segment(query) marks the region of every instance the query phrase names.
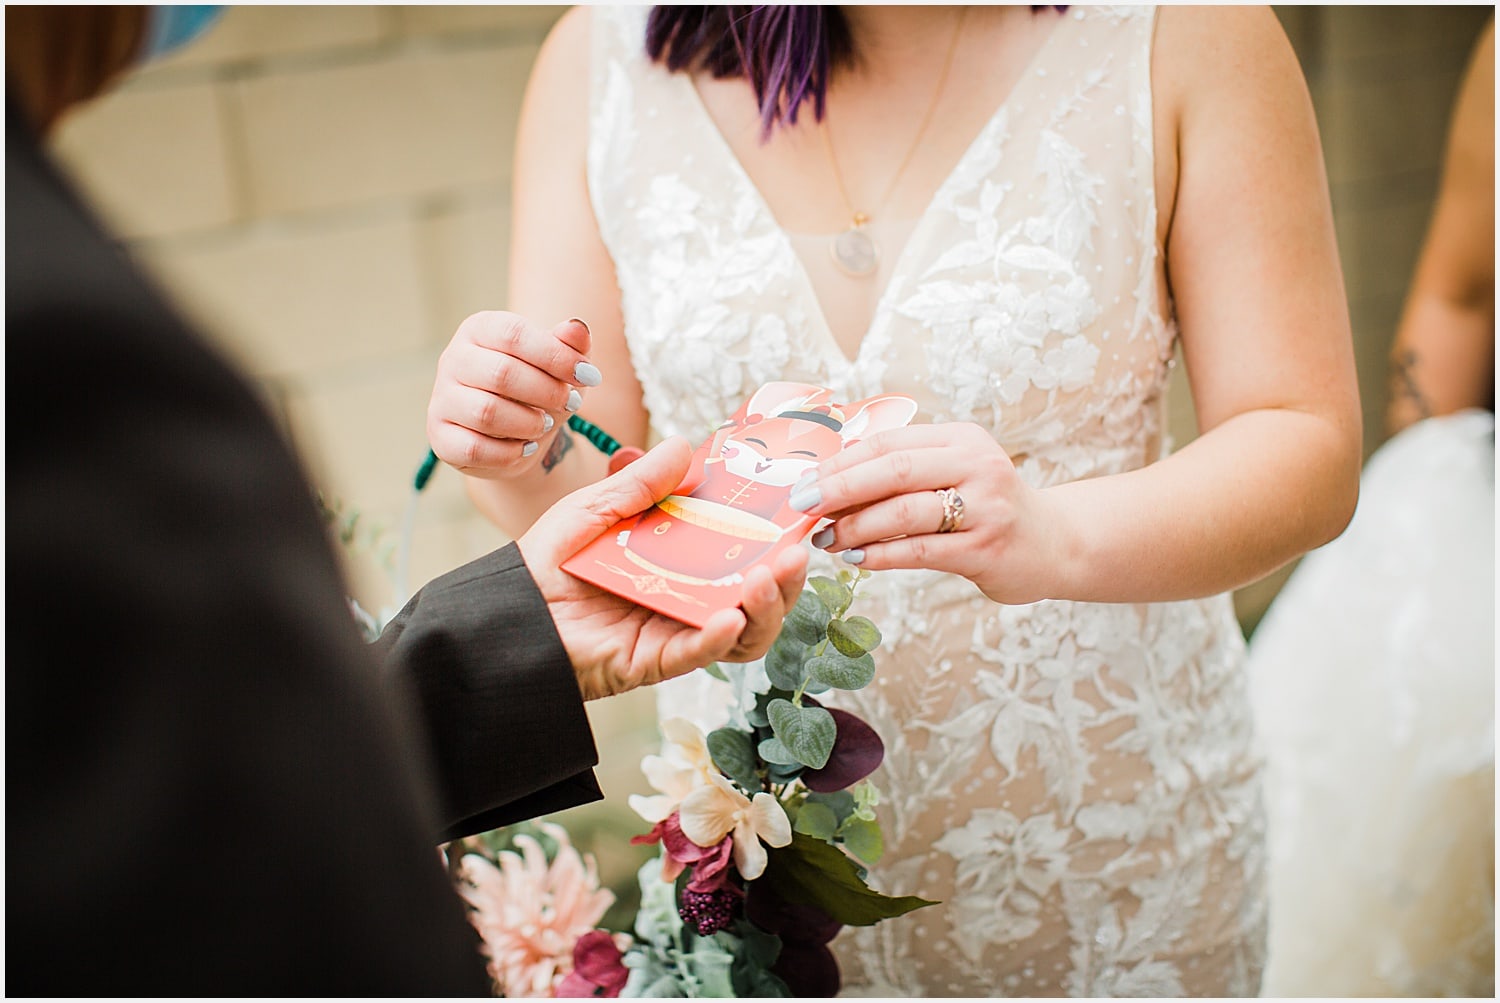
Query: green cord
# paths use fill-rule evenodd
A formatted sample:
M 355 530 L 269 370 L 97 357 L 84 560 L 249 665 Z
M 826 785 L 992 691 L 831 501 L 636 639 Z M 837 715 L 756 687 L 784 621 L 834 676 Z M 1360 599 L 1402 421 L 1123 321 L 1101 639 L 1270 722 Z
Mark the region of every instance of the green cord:
M 599 450 L 607 456 L 611 456 L 621 448 L 621 444 L 596 425 L 575 414 L 568 418 L 568 426 L 586 438 Z
M 417 471 L 414 481 L 414 487 L 417 492 L 421 492 L 425 487 L 430 479 L 436 467 L 438 459 L 434 451 L 429 448 L 425 458 Z
M 611 456 L 621 448 L 621 444 L 602 429 L 575 414 L 568 418 L 568 427 L 582 435 L 596 448 L 607 456 Z M 414 488 L 418 493 L 424 490 L 436 468 L 438 459 L 434 451 L 430 447 L 417 471 L 414 480 Z

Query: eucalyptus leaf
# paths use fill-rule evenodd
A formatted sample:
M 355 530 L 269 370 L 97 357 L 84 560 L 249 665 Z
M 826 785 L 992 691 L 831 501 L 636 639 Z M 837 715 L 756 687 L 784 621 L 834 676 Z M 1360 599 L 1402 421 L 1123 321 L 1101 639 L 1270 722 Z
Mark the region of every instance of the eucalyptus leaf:
M 876 670 L 873 657 L 865 652 L 853 658 L 836 649 L 830 649 L 808 661 L 807 668 L 813 678 L 829 686 L 844 690 L 856 690 L 864 688 L 873 680 Z
M 804 803 L 798 811 L 793 830 L 829 842 L 833 841 L 838 825 L 838 820 L 831 809 L 825 805 L 810 801 Z
M 766 655 L 765 664 L 766 673 L 773 686 L 788 691 L 795 691 L 802 686 L 805 675 L 804 665 L 810 647 L 785 632 L 777 638 Z
M 873 891 L 863 882 L 858 865 L 839 848 L 807 835 L 794 832 L 791 845 L 769 849 L 767 867 L 760 880 L 767 881 L 770 889 L 787 901 L 820 909 L 834 920 L 845 925 L 868 926 L 937 903 L 914 896 L 890 897 Z
M 801 762 L 785 746 L 778 738 L 772 737 L 762 741 L 757 750 L 761 759 L 770 764 L 786 766 L 802 766 Z
M 827 609 L 840 613 L 847 609 L 853 598 L 853 594 L 847 586 L 836 580 L 825 576 L 813 576 L 807 579 L 807 583 L 818 595 Z
M 726 683 L 730 681 L 721 666 L 717 662 L 713 662 L 704 667 L 703 671 L 710 676 L 718 680 Z
M 848 818 L 838 831 L 838 835 L 843 841 L 846 848 L 866 863 L 872 865 L 879 862 L 884 852 L 883 833 L 878 823 L 855 817 Z
M 820 768 L 826 764 L 832 751 L 837 732 L 834 718 L 824 708 L 811 706 L 797 707 L 788 700 L 776 699 L 769 704 L 768 713 L 775 736 L 800 763 L 815 769 Z
M 824 639 L 831 614 L 829 610 L 817 593 L 809 590 L 804 590 L 793 607 L 784 618 L 783 633 L 788 633 L 795 639 L 809 645 L 816 644 Z
M 770 721 L 767 712 L 767 707 L 773 700 L 780 699 L 790 700 L 794 691 L 774 686 L 766 693 L 757 694 L 754 707 L 749 710 L 746 715 L 751 726 L 758 729 L 770 727 Z
M 882 639 L 880 632 L 873 622 L 862 616 L 855 616 L 844 619 L 833 619 L 828 626 L 828 635 L 834 646 L 842 653 L 850 657 L 857 657 L 872 651 L 879 646 Z
M 707 737 L 707 747 L 714 764 L 744 790 L 750 793 L 758 790 L 756 751 L 752 744 L 751 736 L 735 728 L 724 727 L 716 730 Z
M 767 778 L 770 783 L 778 785 L 787 784 L 799 779 L 806 772 L 806 767 L 799 763 L 786 765 L 780 764 L 767 764 Z

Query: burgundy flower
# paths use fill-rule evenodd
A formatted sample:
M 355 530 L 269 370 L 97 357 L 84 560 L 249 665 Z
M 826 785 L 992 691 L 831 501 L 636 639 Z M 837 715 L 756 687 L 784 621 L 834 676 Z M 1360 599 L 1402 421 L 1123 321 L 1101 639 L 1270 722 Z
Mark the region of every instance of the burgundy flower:
M 678 813 L 674 812 L 645 835 L 631 838 L 633 844 L 662 844 L 665 851 L 661 872 L 664 880 L 675 881 L 685 868 L 691 868 L 690 878 L 683 892 L 679 912 L 685 923 L 701 935 L 708 936 L 731 925 L 738 900 L 745 893 L 733 882 L 734 872 L 730 865 L 733 849 L 733 838 L 727 835 L 713 847 L 701 847 L 682 832 Z
M 596 929 L 581 936 L 575 944 L 573 954 L 574 968 L 556 987 L 555 996 L 561 998 L 618 997 L 627 982 L 628 970 L 623 964 L 621 951 L 610 932 Z
M 662 843 L 667 858 L 663 861 L 661 871 L 663 880 L 674 881 L 686 866 L 695 865 L 694 881 L 705 884 L 699 890 L 711 890 L 723 882 L 713 880 L 725 870 L 733 849 L 731 837 L 727 836 L 713 847 L 701 847 L 687 837 L 681 829 L 679 813 L 674 812 L 665 819 L 657 823 L 649 833 L 631 838 L 632 845 Z

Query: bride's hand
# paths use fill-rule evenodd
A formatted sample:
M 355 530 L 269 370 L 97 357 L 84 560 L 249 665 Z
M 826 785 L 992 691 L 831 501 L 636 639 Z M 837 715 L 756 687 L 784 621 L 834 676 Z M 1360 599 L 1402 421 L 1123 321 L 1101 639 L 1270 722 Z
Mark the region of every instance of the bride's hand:
M 928 568 L 965 576 L 996 602 L 1020 604 L 1056 596 L 1066 575 L 1069 534 L 1063 517 L 1019 477 L 1009 456 L 985 429 L 967 422 L 911 426 L 880 433 L 820 464 L 811 485 L 799 485 L 790 502 L 793 507 L 834 521 L 812 537 L 814 545 L 843 556 L 846 561 L 863 569 Z M 948 488 L 957 496 L 945 504 L 943 494 Z
M 539 462 L 543 445 L 583 402 L 579 387 L 597 386 L 601 381 L 599 370 L 586 360 L 591 341 L 587 326 L 580 320 L 567 320 L 547 332 L 514 313 L 489 311 L 473 314 L 461 324 L 440 358 L 427 418 L 428 440 L 438 458 L 468 475 L 493 478 L 516 476 L 532 469 Z

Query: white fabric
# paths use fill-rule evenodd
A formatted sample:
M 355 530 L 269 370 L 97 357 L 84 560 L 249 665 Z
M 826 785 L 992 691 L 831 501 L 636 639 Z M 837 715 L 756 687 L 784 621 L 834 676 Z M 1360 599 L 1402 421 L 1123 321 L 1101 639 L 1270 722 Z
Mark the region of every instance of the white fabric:
M 1251 665 L 1252 695 L 1266 745 L 1271 889 L 1270 952 L 1264 990 L 1275 996 L 1494 996 L 1494 566 L 1494 415 L 1476 411 L 1420 422 L 1389 441 L 1367 462 L 1355 517 L 1342 537 L 1304 558 L 1254 634 Z
M 1132 8 L 1070 9 L 916 222 L 854 359 L 839 352 L 804 264 L 708 116 L 688 76 L 668 74 L 643 56 L 644 9 L 595 8 L 589 184 L 596 216 L 618 272 L 629 348 L 656 434 L 702 438 L 761 384 L 778 378 L 827 385 L 848 400 L 894 390 L 920 402 L 919 422 L 973 421 L 990 430 L 1036 487 L 1138 468 L 1160 457 L 1163 405 L 1175 335 L 1156 246 L 1150 70 L 1153 12 Z M 886 740 L 887 760 L 876 776 L 888 849 L 871 882 L 891 894 L 917 893 L 944 904 L 871 928 L 846 930 L 834 944 L 849 995 L 1247 995 L 1257 990 L 1264 946 L 1263 826 L 1244 675 L 1244 644 L 1229 598 L 1133 606 L 1050 601 L 1027 606 L 994 605 L 964 579 L 931 572 L 881 572 L 863 587 L 855 608 L 885 632 L 874 685 L 833 701 L 865 717 Z M 661 713 L 719 724 L 727 698 L 722 685 L 700 674 L 660 690 Z M 835 561 L 819 554 L 815 567 L 831 574 Z

